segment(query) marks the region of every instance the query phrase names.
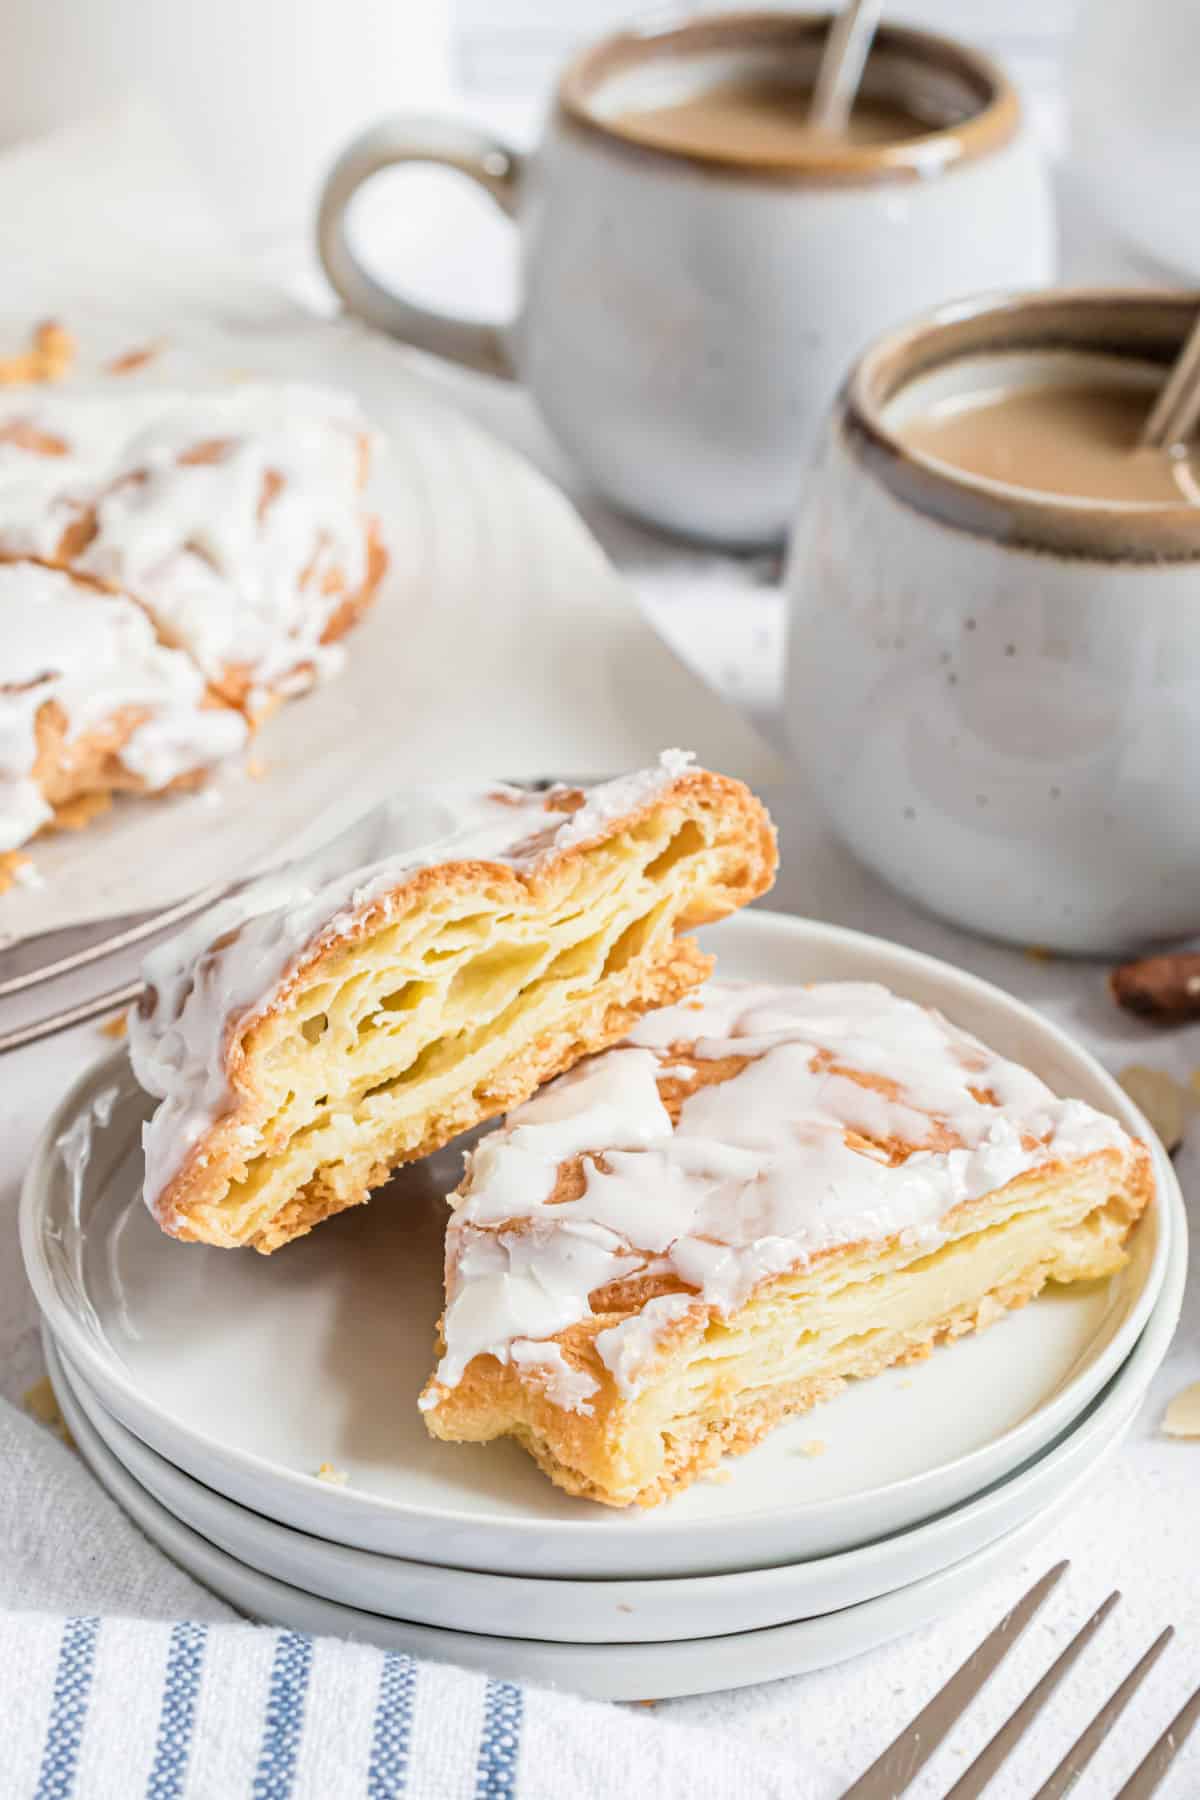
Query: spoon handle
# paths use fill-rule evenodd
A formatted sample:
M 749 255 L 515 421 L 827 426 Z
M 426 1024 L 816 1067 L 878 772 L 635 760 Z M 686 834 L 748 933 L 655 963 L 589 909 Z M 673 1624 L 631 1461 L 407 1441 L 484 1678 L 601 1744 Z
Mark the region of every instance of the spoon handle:
M 1160 392 L 1141 435 L 1140 444 L 1144 447 L 1167 448 L 1184 440 L 1194 427 L 1200 414 L 1200 317 L 1198 317 L 1182 350 Z
M 836 133 L 845 129 L 882 10 L 883 0 L 848 0 L 832 22 L 822 55 L 810 109 L 809 122 L 814 128 Z

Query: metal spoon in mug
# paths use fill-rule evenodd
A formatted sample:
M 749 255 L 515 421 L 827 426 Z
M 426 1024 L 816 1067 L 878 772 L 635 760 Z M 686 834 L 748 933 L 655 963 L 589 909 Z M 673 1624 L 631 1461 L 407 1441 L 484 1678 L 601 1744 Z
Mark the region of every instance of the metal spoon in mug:
M 809 124 L 817 130 L 836 134 L 845 130 L 882 10 L 883 0 L 849 0 L 833 20 L 825 41 L 809 111 Z
M 1199 315 L 1171 371 L 1160 392 L 1141 435 L 1138 447 L 1171 450 L 1174 446 L 1183 444 L 1200 421 L 1200 317 Z

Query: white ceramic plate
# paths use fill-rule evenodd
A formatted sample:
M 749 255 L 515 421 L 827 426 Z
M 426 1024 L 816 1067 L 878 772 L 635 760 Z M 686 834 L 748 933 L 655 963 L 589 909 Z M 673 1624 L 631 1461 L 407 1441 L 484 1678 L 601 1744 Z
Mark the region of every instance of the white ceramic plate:
M 825 1667 L 847 1659 L 936 1619 L 973 1594 L 981 1584 L 1018 1563 L 1089 1478 L 1086 1472 L 1028 1522 L 944 1571 L 888 1595 L 817 1618 L 750 1632 L 681 1641 L 607 1645 L 548 1642 L 454 1631 L 387 1618 L 320 1599 L 240 1563 L 175 1518 L 133 1479 L 100 1438 L 54 1361 L 53 1346 L 48 1346 L 63 1414 L 82 1455 L 97 1478 L 152 1541 L 197 1580 L 250 1617 L 303 1632 L 355 1639 L 511 1679 L 615 1701 L 663 1699 L 745 1686 Z
M 727 1484 L 699 1483 L 673 1503 L 635 1517 L 571 1499 L 552 1487 L 515 1445 L 457 1446 L 430 1440 L 416 1410 L 441 1301 L 442 1196 L 460 1170 L 453 1148 L 412 1168 L 368 1207 L 333 1220 L 272 1259 L 180 1244 L 161 1235 L 141 1206 L 139 1129 L 146 1107 L 117 1055 L 81 1080 L 53 1116 L 30 1163 L 22 1203 L 22 1241 L 28 1274 L 52 1330 L 108 1411 L 167 1459 L 234 1500 L 317 1537 L 438 1564 L 530 1575 L 629 1578 L 721 1573 L 807 1559 L 873 1541 L 958 1504 L 1034 1457 L 1078 1416 L 1126 1358 L 1149 1317 L 1171 1255 L 1182 1253 L 1182 1232 L 1172 1226 L 1177 1183 L 1165 1155 L 1157 1158 L 1158 1198 L 1134 1237 L 1128 1266 L 1109 1282 L 1058 1291 L 919 1366 L 862 1384 L 781 1429 L 731 1468 Z M 724 976 L 786 980 L 873 978 L 935 1005 L 1066 1092 L 1090 1100 L 1145 1134 L 1142 1117 L 1099 1065 L 1030 1008 L 947 965 L 868 936 L 752 910 L 710 933 Z M 111 1111 L 95 1127 L 87 1163 L 76 1177 L 57 1141 L 115 1087 Z M 326 1460 L 350 1476 L 346 1489 L 314 1479 Z M 801 1452 L 816 1437 L 828 1448 L 816 1459 Z
M 943 1569 L 1031 1519 L 1087 1471 L 1093 1471 L 1119 1443 L 1171 1341 L 1182 1297 L 1185 1268 L 1173 1262 L 1150 1321 L 1130 1357 L 1084 1414 L 1041 1456 L 983 1494 L 934 1520 L 856 1550 L 807 1562 L 729 1575 L 638 1581 L 536 1579 L 460 1570 L 384 1556 L 329 1542 L 282 1526 L 212 1491 L 157 1455 L 112 1417 L 45 1333 L 47 1355 L 104 1442 L 134 1479 L 175 1517 L 240 1562 L 324 1599 L 418 1623 L 483 1634 L 590 1643 L 639 1642 L 729 1634 L 806 1619 L 883 1595 Z
M 231 769 L 216 780 L 219 805 L 191 796 L 117 804 L 85 832 L 63 832 L 38 841 L 33 854 L 43 885 L 8 891 L 0 910 L 6 939 L 163 905 L 324 840 L 372 802 L 429 777 L 472 781 L 633 768 L 652 761 L 665 744 L 683 743 L 711 766 L 759 782 L 784 768 L 730 704 L 705 686 L 658 637 L 563 495 L 523 459 L 449 406 L 380 335 L 305 317 L 273 318 L 269 331 L 189 324 L 179 319 L 106 320 L 89 304 L 86 341 L 93 368 L 108 352 L 165 336 L 172 347 L 134 382 L 220 380 L 233 370 L 341 384 L 356 394 L 386 440 L 372 481 L 371 505 L 384 519 L 392 560 L 374 606 L 347 640 L 344 672 L 273 717 L 254 746 L 257 780 Z M 29 315 L 0 334 L 5 346 L 23 341 Z

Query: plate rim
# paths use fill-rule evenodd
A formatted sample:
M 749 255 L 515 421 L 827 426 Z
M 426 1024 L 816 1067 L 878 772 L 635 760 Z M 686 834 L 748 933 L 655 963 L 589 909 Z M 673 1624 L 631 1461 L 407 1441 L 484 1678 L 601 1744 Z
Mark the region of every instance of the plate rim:
M 96 1480 L 157 1547 L 227 1603 L 263 1621 L 262 1611 L 213 1584 L 210 1572 L 198 1573 L 194 1561 L 214 1560 L 247 1587 L 300 1600 L 326 1617 L 319 1634 L 379 1641 L 368 1636 L 373 1622 L 411 1635 L 405 1647 L 415 1656 L 498 1672 L 506 1656 L 526 1659 L 526 1669 L 509 1671 L 518 1681 L 615 1700 L 678 1697 L 744 1686 L 845 1661 L 946 1614 L 968 1592 L 1022 1556 L 1063 1513 L 1090 1477 L 1087 1468 L 1039 1513 L 981 1549 L 938 1572 L 872 1600 L 813 1618 L 722 1636 L 623 1644 L 572 1643 L 493 1637 L 387 1618 L 314 1596 L 240 1562 L 177 1519 L 124 1469 L 79 1408 L 83 1421 L 80 1452 Z M 757 1664 L 750 1673 L 731 1653 L 739 1649 L 786 1655 L 793 1646 L 821 1636 L 823 1628 L 838 1640 L 831 1656 L 822 1650 L 793 1666 L 763 1671 Z M 600 1685 L 585 1670 L 598 1662 L 609 1666 L 615 1679 Z M 679 1664 L 687 1671 L 683 1682 L 660 1679 L 664 1667 Z M 116 1486 L 97 1473 L 84 1445 L 111 1474 L 115 1467 Z M 700 1674 L 695 1665 L 719 1657 L 721 1670 Z M 870 1633 L 863 1642 L 846 1641 L 856 1623 Z M 551 1673 L 530 1673 L 530 1662 L 545 1663 Z M 870 1632 L 881 1614 L 884 1631 Z M 136 1506 L 129 1505 L 128 1489 L 135 1490 Z M 146 1514 L 156 1521 L 157 1529 L 146 1526 Z M 312 1625 L 293 1627 L 317 1635 Z
M 698 1606 L 753 1602 L 764 1589 L 773 1592 L 792 1575 L 814 1570 L 819 1588 L 854 1573 L 886 1585 L 838 1604 L 851 1605 L 882 1597 L 982 1549 L 1046 1509 L 1116 1452 L 1139 1411 L 1174 1334 L 1184 1291 L 1183 1269 L 1173 1269 L 1148 1323 L 1125 1362 L 1091 1404 L 1051 1445 L 987 1488 L 939 1514 L 852 1549 L 761 1568 L 695 1575 L 605 1579 L 512 1574 L 431 1563 L 340 1543 L 264 1515 L 211 1487 L 143 1442 L 106 1408 L 42 1320 L 42 1338 L 52 1375 L 59 1370 L 81 1411 L 128 1475 L 177 1520 L 238 1561 L 237 1551 L 215 1541 L 202 1521 L 180 1515 L 169 1491 L 176 1480 L 200 1495 L 200 1505 L 247 1517 L 252 1537 L 282 1535 L 294 1556 L 342 1559 L 349 1555 L 364 1580 L 382 1563 L 400 1580 L 407 1575 L 451 1583 L 463 1603 L 488 1591 L 497 1603 L 547 1599 L 549 1586 L 557 1601 L 576 1603 L 601 1588 L 614 1606 L 619 1599 L 648 1611 L 684 1591 Z M 947 1534 L 955 1542 L 949 1558 L 897 1581 L 880 1573 L 892 1560 L 934 1549 Z M 1013 1522 L 1008 1509 L 1032 1485 L 1041 1497 Z M 647 1635 L 617 1640 L 589 1636 L 587 1643 L 677 1641 L 692 1633 L 655 1639 Z M 166 1471 L 166 1493 L 145 1476 L 142 1458 Z M 1069 1454 L 1074 1472 L 1053 1482 L 1054 1465 Z M 781 1623 L 777 1619 L 708 1635 L 728 1636 Z M 797 1605 L 830 1607 L 805 1597 L 803 1578 L 794 1597 Z M 960 1550 L 962 1533 L 982 1527 L 983 1537 Z M 355 1608 L 356 1601 L 324 1591 L 316 1597 Z M 1011 1522 L 991 1531 L 988 1520 L 998 1512 Z M 451 1631 L 466 1628 L 433 1620 L 416 1621 Z M 259 1569 L 289 1586 L 287 1575 Z M 124 1452 L 128 1446 L 140 1461 L 132 1464 Z M 807 1612 L 795 1615 L 793 1622 L 819 1615 Z
M 1156 1245 L 1143 1285 L 1111 1339 L 1051 1397 L 996 1438 L 947 1462 L 845 1497 L 856 1505 L 879 1505 L 912 1494 L 923 1485 L 968 1479 L 970 1464 L 1007 1455 L 1024 1434 L 1035 1438 L 1049 1416 L 1057 1421 L 1040 1440 L 1043 1445 L 1083 1409 L 1128 1356 L 1156 1303 L 1170 1261 L 1186 1251 L 1185 1215 L 1177 1177 L 1148 1121 L 1098 1059 L 1069 1033 L 1007 990 L 950 962 L 873 934 L 756 906 L 725 920 L 718 929 L 782 935 L 863 954 L 882 955 L 892 967 L 890 981 L 903 972 L 953 985 L 980 1004 L 1008 1012 L 1082 1066 L 1105 1093 L 1110 1110 L 1149 1145 L 1154 1164 Z M 320 1494 L 320 1506 L 366 1519 L 383 1515 L 395 1523 L 418 1520 L 513 1538 L 599 1543 L 599 1532 L 616 1522 L 591 1518 L 510 1518 L 485 1512 L 426 1506 L 353 1488 L 340 1488 L 179 1423 L 138 1386 L 113 1351 L 104 1359 L 64 1297 L 45 1256 L 39 1225 L 45 1175 L 58 1139 L 90 1089 L 130 1067 L 124 1046 L 99 1058 L 73 1082 L 37 1136 L 22 1185 L 19 1213 L 20 1242 L 26 1272 L 40 1308 L 92 1387 L 121 1395 L 128 1416 L 159 1423 L 159 1439 L 186 1439 L 212 1460 L 237 1464 L 252 1478 L 285 1488 L 302 1504 Z M 805 1509 L 827 1507 L 828 1501 L 798 1502 L 753 1513 L 754 1529 L 803 1519 Z M 689 1521 L 676 1526 L 691 1542 L 730 1531 L 728 1517 Z M 121 1421 L 143 1436 L 126 1415 Z

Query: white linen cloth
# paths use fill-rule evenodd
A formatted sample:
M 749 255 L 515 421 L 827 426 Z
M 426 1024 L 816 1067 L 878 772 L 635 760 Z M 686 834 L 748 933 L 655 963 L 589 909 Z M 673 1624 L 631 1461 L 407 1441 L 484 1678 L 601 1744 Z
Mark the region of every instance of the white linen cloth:
M 366 1649 L 236 1623 L 230 1611 L 154 1551 L 51 1432 L 18 1411 L 22 1395 L 44 1373 L 34 1307 L 15 1248 L 18 1187 L 36 1131 L 69 1082 L 110 1045 L 89 1025 L 0 1062 L 0 1797 L 181 1795 L 193 1800 L 287 1794 L 586 1800 L 626 1793 L 664 1799 L 735 1795 L 832 1800 L 944 1681 L 1010 1603 L 1058 1556 L 1074 1558 L 1071 1574 L 912 1791 L 917 1800 L 939 1797 L 1106 1592 L 1119 1582 L 1126 1597 L 992 1791 L 1001 1800 L 1024 1800 L 1162 1625 L 1173 1619 L 1180 1636 L 1130 1709 L 1114 1743 L 1075 1791 L 1084 1800 L 1109 1798 L 1200 1677 L 1200 1599 L 1195 1568 L 1200 1446 L 1166 1441 L 1158 1428 L 1167 1398 L 1200 1375 L 1200 1282 L 1194 1281 L 1176 1344 L 1127 1443 L 1021 1569 L 994 1581 L 951 1617 L 841 1667 L 750 1689 L 661 1704 L 647 1714 L 532 1691 Z M 81 128 L 0 164 L 0 242 L 8 258 L 51 257 L 66 277 L 91 264 L 98 297 L 110 291 L 117 266 L 145 292 L 195 296 L 216 275 L 226 296 L 243 276 L 160 128 L 149 117 Z M 1186 1074 L 1200 1062 L 1200 1027 L 1158 1036 L 1115 1012 L 1096 965 L 1038 961 L 973 939 L 918 915 L 862 872 L 831 843 L 801 786 L 777 797 L 786 865 L 773 904 L 889 935 L 974 969 L 1032 1000 L 1115 1067 L 1136 1059 Z M 767 565 L 696 558 L 588 504 L 588 517 L 690 654 L 726 688 L 769 708 L 780 610 Z M 462 383 L 455 392 L 480 417 L 551 467 L 558 465 L 520 394 Z M 1180 1798 L 1200 1792 L 1200 1733 L 1163 1790 Z M 1200 1158 L 1189 1144 L 1177 1163 L 1187 1193 L 1200 1182 Z
M 413 1800 L 573 1800 L 627 1793 L 719 1800 L 734 1793 L 770 1797 L 825 1795 L 834 1790 L 794 1754 L 762 1749 L 739 1735 L 660 1723 L 634 1709 L 606 1707 L 363 1646 L 249 1625 L 157 1552 L 51 1433 L 0 1401 L 0 1546 L 0 1791 L 6 1799 L 75 1795 L 80 1800 L 128 1800 L 135 1795 L 222 1800 L 244 1795 L 332 1800 L 334 1796 L 409 1797 Z

